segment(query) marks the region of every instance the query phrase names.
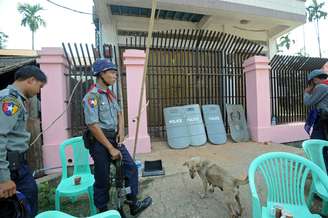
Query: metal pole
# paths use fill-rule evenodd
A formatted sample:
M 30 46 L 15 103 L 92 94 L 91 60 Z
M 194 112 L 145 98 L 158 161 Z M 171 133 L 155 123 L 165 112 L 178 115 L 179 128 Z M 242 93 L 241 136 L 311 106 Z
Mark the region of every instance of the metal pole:
M 138 135 L 140 123 L 140 118 L 142 105 L 142 101 L 144 93 L 144 88 L 146 79 L 146 75 L 148 67 L 148 61 L 149 53 L 149 49 L 152 38 L 152 34 L 153 30 L 155 13 L 157 5 L 157 0 L 152 0 L 152 7 L 151 16 L 148 29 L 148 35 L 146 45 L 146 50 L 145 65 L 142 80 L 141 86 L 141 90 L 139 102 L 138 114 L 136 119 L 137 119 L 136 127 L 135 140 L 133 147 L 133 159 L 135 159 L 136 147 L 137 147 Z

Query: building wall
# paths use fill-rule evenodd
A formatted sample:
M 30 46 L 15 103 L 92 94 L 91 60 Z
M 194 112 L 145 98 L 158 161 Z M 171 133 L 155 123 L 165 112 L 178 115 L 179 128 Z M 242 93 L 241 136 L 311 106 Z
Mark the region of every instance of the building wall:
M 117 44 L 125 44 L 126 42 L 125 37 L 117 36 L 117 31 L 120 30 L 138 31 L 147 32 L 148 28 L 149 18 L 132 17 L 122 16 L 112 16 L 111 24 L 106 24 L 101 26 L 102 32 L 102 43 Z M 219 23 L 213 23 L 202 29 L 212 30 L 231 34 L 254 41 L 259 41 L 264 46 L 263 53 L 269 54 L 268 50 L 269 40 L 268 31 L 244 31 L 236 28 L 232 25 L 226 25 Z M 199 29 L 197 23 L 179 21 L 165 20 L 159 20 L 155 21 L 154 32 L 159 31 L 168 31 L 178 29 Z M 273 50 L 275 48 L 275 44 L 271 44 Z
M 154 31 L 159 31 L 175 29 L 206 29 L 228 33 L 235 35 L 254 41 L 258 41 L 265 45 L 264 52 L 271 58 L 276 52 L 275 40 L 280 36 L 305 22 L 305 4 L 303 0 L 247 0 L 191 0 L 187 1 L 183 0 L 158 0 L 158 9 L 163 10 L 169 10 L 201 14 L 205 15 L 200 22 L 196 23 L 170 20 L 155 20 Z M 148 30 L 149 18 L 111 15 L 110 4 L 135 7 L 150 8 L 150 0 L 144 0 L 134 1 L 126 0 L 95 0 L 96 15 L 99 16 L 101 23 L 101 34 L 102 36 L 101 43 L 107 43 L 116 44 L 123 41 L 117 37 L 117 30 L 142 31 L 146 32 Z M 242 19 L 250 22 L 246 24 L 241 24 Z
M 298 14 L 303 14 L 305 13 L 304 8 L 304 4 L 305 0 L 288 0 L 290 1 L 284 0 L 246 0 L 248 1 L 242 0 L 225 0 L 226 2 L 235 3 L 239 4 L 252 6 L 257 7 L 261 7 L 278 11 L 282 11 L 287 12 Z
M 207 15 L 214 15 L 218 14 L 218 10 L 233 11 L 243 11 L 250 14 L 261 14 L 269 16 L 280 16 L 284 13 L 289 13 L 292 15 L 305 15 L 305 4 L 303 0 L 288 0 L 290 1 L 282 0 L 220 0 L 158 0 L 158 7 L 162 9 L 168 10 L 172 10 L 188 12 L 199 13 Z M 107 0 L 107 4 L 112 4 L 129 6 L 136 7 L 151 8 L 151 1 L 147 0 L 140 0 L 136 1 L 126 0 Z M 104 0 L 94 0 L 95 2 Z M 285 18 L 286 18 L 287 14 L 284 14 Z M 269 11 L 272 13 L 267 13 Z

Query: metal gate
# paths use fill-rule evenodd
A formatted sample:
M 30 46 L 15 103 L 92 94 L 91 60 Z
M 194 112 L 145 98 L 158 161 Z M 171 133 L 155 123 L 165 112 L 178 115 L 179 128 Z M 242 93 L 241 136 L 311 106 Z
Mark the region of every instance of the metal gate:
M 63 48 L 68 62 L 69 70 L 68 74 L 66 74 L 67 78 L 67 86 L 69 91 L 69 95 L 74 91 L 69 109 L 69 119 L 70 119 L 68 127 L 70 131 L 72 136 L 81 135 L 82 131 L 85 127 L 83 109 L 82 104 L 82 100 L 87 91 L 95 81 L 95 79 L 92 75 L 92 71 L 91 67 L 93 62 L 98 58 L 107 58 L 111 59 L 114 63 L 118 63 L 117 60 L 117 48 L 107 44 L 103 45 L 102 49 L 93 45 L 83 44 L 79 44 L 75 43 L 72 45 L 69 43 L 66 44 L 62 43 Z M 113 89 L 117 96 L 119 104 L 121 102 L 121 96 L 119 95 L 118 86 L 114 86 Z M 67 103 L 69 99 L 67 95 Z M 119 80 L 121 76 L 119 73 Z
M 303 95 L 307 80 L 307 74 L 314 69 L 320 69 L 324 64 L 328 62 L 328 59 L 311 57 L 291 56 L 275 55 L 270 62 L 271 69 L 270 73 L 271 87 L 271 105 L 272 119 L 278 124 L 294 122 L 302 122 L 306 119 L 308 108 L 303 103 Z
M 219 104 L 226 121 L 225 104 L 242 104 L 246 110 L 246 95 L 245 78 L 242 65 L 244 61 L 251 56 L 259 55 L 263 48 L 259 45 L 248 40 L 232 35 L 220 32 L 205 30 L 170 30 L 172 31 L 154 32 L 150 50 L 146 86 L 147 91 L 146 96 L 149 103 L 147 108 L 148 120 L 148 132 L 153 137 L 165 137 L 165 127 L 162 108 L 188 104 Z M 83 120 L 81 102 L 82 98 L 90 84 L 94 82 L 91 77 L 90 66 L 95 57 L 105 56 L 113 59 L 120 67 L 120 75 L 122 83 L 124 111 L 127 111 L 125 68 L 123 64 L 122 56 L 125 49 L 145 49 L 146 33 L 138 32 L 129 33 L 134 36 L 127 36 L 125 42 L 117 47 L 107 45 L 100 54 L 100 49 L 92 46 L 89 53 L 87 46 L 78 45 L 74 44 L 74 51 L 68 43 L 68 49 L 63 45 L 66 55 L 70 59 L 69 85 L 72 88 L 78 79 L 83 78 L 83 83 L 79 84 L 79 88 L 74 98 L 71 109 L 71 126 L 72 134 L 79 134 L 84 125 Z M 127 118 L 125 112 L 125 124 L 127 127 Z
M 165 136 L 165 127 L 163 113 L 163 108 L 172 106 L 176 106 L 190 104 L 219 104 L 223 113 L 226 126 L 227 127 L 225 108 L 225 104 L 243 104 L 246 110 L 245 79 L 242 65 L 244 61 L 251 56 L 260 54 L 263 47 L 245 39 L 232 35 L 220 32 L 205 30 L 172 30 L 170 31 L 160 32 L 154 33 L 149 57 L 147 77 L 147 100 L 149 101 L 148 108 L 148 128 L 149 134 L 153 137 L 161 137 Z M 135 32 L 134 36 L 126 37 L 125 45 L 120 46 L 121 53 L 126 49 L 145 49 L 146 33 Z

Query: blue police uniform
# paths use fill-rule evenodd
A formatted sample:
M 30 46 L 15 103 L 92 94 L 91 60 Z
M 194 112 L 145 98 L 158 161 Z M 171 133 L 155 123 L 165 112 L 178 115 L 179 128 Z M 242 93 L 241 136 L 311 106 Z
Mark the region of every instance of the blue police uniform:
M 314 117 L 313 120 L 314 119 L 313 130 L 311 134 L 311 139 L 318 139 L 327 140 L 325 133 L 326 123 L 320 119 L 323 113 L 328 113 L 328 85 L 324 84 L 316 84 L 311 93 L 304 92 L 303 101 L 305 105 L 315 107 L 309 112 L 313 112 L 315 111 L 318 113 Z M 321 70 L 312 70 L 308 76 L 308 82 L 309 82 L 316 77 L 322 76 L 326 76 L 327 78 L 327 74 L 323 71 Z
M 118 113 L 122 111 L 114 97 L 111 101 L 108 97 L 106 90 L 102 90 L 97 83 L 96 86 L 89 91 L 83 98 L 83 105 L 84 109 L 85 123 L 89 125 L 97 123 L 102 129 L 117 132 L 118 120 L 117 121 Z M 109 200 L 109 175 L 111 156 L 106 147 L 97 141 L 96 144 L 90 147 L 90 153 L 94 161 L 94 172 L 95 176 L 94 191 L 95 206 L 99 209 L 106 208 Z M 122 155 L 123 172 L 131 189 L 131 196 L 137 196 L 138 192 L 138 179 L 137 168 L 131 156 L 123 144 L 118 146 L 116 142 L 112 140 L 109 140 L 113 146 L 117 146 Z
M 137 167 L 131 156 L 123 144 L 118 145 L 116 141 L 116 133 L 118 129 L 118 113 L 122 111 L 117 102 L 116 98 L 109 89 L 103 90 L 98 83 L 83 97 L 83 103 L 85 119 L 85 123 L 88 125 L 97 124 L 102 129 L 110 143 L 119 150 L 122 156 L 123 175 L 126 181 L 125 185 L 131 187 L 131 193 L 127 195 L 127 200 L 129 201 L 130 211 L 130 215 L 136 215 L 144 210 L 152 203 L 152 197 L 147 197 L 140 201 L 137 200 L 138 188 L 138 176 Z M 109 187 L 109 177 L 110 163 L 112 160 L 110 153 L 105 146 L 96 140 L 94 145 L 89 146 L 90 153 L 94 160 L 95 175 L 94 192 L 95 206 L 101 211 L 107 210 L 107 204 L 109 200 L 109 195 L 108 191 Z M 110 86 L 101 75 L 109 70 L 117 71 L 116 67 L 113 63 L 106 59 L 98 59 L 93 65 L 93 74 L 103 81 L 102 82 L 108 86 Z M 120 211 L 122 217 L 125 217 L 123 211 Z
M 26 127 L 28 115 L 24 104 L 26 100 L 26 98 L 15 85 L 9 85 L 7 88 L 0 91 L 0 143 L 0 182 L 4 182 L 10 180 L 14 181 L 16 185 L 16 189 L 25 195 L 31 208 L 33 218 L 37 212 L 37 185 L 27 164 L 25 152 L 28 148 L 28 143 L 30 139 L 30 133 L 27 132 Z M 8 154 L 11 152 L 19 152 L 19 168 L 12 170 L 9 169 Z

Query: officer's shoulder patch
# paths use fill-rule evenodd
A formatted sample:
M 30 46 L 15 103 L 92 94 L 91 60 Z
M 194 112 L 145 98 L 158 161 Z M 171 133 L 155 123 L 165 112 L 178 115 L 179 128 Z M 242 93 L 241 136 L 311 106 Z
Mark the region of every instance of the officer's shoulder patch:
M 1 106 L 2 108 L 2 112 L 7 116 L 13 116 L 20 110 L 21 106 L 19 102 L 16 97 L 10 96 L 5 96 L 0 99 Z
M 87 103 L 89 107 L 93 108 L 97 107 L 98 103 L 97 96 L 95 95 L 88 95 L 85 103 Z

